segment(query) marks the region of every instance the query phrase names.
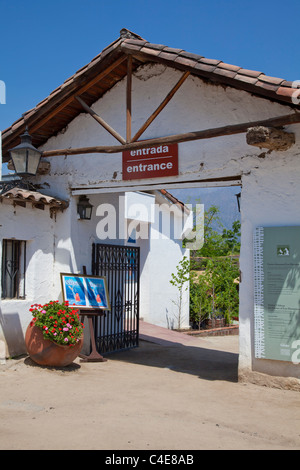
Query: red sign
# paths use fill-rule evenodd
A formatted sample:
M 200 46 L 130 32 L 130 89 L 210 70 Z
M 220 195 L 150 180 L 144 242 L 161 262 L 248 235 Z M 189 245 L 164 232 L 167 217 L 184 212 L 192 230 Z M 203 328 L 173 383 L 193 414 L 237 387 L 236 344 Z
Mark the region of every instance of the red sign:
M 148 178 L 154 178 L 178 175 L 178 144 L 174 144 L 170 145 L 163 145 L 128 151 L 124 151 L 122 163 L 123 171 L 123 180 L 143 179 Z

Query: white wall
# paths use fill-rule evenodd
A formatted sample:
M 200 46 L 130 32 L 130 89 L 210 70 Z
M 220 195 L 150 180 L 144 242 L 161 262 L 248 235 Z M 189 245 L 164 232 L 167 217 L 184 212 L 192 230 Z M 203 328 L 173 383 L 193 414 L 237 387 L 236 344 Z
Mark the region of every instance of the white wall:
M 189 287 L 188 283 L 184 284 L 181 310 L 179 314 L 179 290 L 170 284 L 171 277 L 172 273 L 177 274 L 177 267 L 184 256 L 189 260 L 189 250 L 182 248 L 181 238 L 177 238 L 182 231 L 186 217 L 182 211 L 166 201 L 162 196 L 157 196 L 157 204 L 155 208 L 155 221 L 150 228 L 150 255 L 148 264 L 149 276 L 149 316 L 145 316 L 145 320 L 157 325 L 170 328 L 189 328 Z
M 152 245 L 150 224 L 144 222 L 144 227 L 149 235 L 148 239 L 137 239 L 135 245 L 127 244 L 127 238 L 119 240 L 119 233 L 127 223 L 124 216 L 124 193 L 90 195 L 90 202 L 94 206 L 91 220 L 77 220 L 77 197 L 71 197 L 69 207 L 63 214 L 58 213 L 56 219 L 51 219 L 47 208 L 43 211 L 31 208 L 28 203 L 26 208 L 14 206 L 6 201 L 1 205 L 1 220 L 5 223 L 0 227 L 1 247 L 3 238 L 15 238 L 27 241 L 26 254 L 26 300 L 0 300 L 1 327 L 0 339 L 6 339 L 9 356 L 25 353 L 23 336 L 32 317 L 29 308 L 34 303 L 44 303 L 50 300 L 62 299 L 60 273 L 64 272 L 80 273 L 86 267 L 87 273 L 91 275 L 92 243 L 100 243 L 139 246 L 141 258 L 140 301 L 140 316 L 151 323 L 167 326 L 166 311 L 171 316 L 176 294 L 169 283 L 171 273 L 182 258 L 181 242 L 162 239 L 158 229 L 158 238 Z M 97 224 L 107 216 L 106 209 L 111 211 L 117 229 L 117 238 L 111 238 L 111 231 L 106 235 L 101 235 Z M 188 325 L 188 302 L 185 302 L 184 311 L 185 324 Z
M 244 134 L 179 144 L 179 174 L 177 178 L 161 178 L 152 182 L 148 180 L 129 182 L 122 182 L 122 153 L 51 157 L 51 174 L 39 177 L 40 184 L 50 184 L 49 193 L 69 199 L 76 189 L 83 189 L 88 193 L 98 189 L 109 192 L 114 192 L 126 186 L 130 189 L 139 189 L 143 184 L 158 183 L 163 188 L 166 183 L 196 183 L 204 179 L 238 176 L 242 178 L 242 237 L 241 260 L 242 280 L 241 287 L 240 366 L 243 370 L 260 369 L 269 370 L 278 375 L 296 375 L 294 368 L 276 361 L 253 361 L 253 229 L 259 225 L 300 224 L 298 203 L 300 195 L 299 174 L 299 125 L 286 127 L 288 131 L 296 132 L 296 144 L 286 152 L 267 152 L 247 145 Z M 158 117 L 143 134 L 143 139 L 274 117 L 288 114 L 290 108 L 233 88 L 208 84 L 195 77 L 190 76 Z M 133 92 L 132 129 L 133 135 L 158 105 L 177 81 L 181 73 L 160 65 L 146 65 L 133 74 Z M 82 113 L 62 132 L 47 141 L 42 149 L 52 149 L 117 144 L 114 138 L 105 131 L 88 115 Z M 123 136 L 126 132 L 125 102 L 126 92 L 126 81 L 122 81 L 92 106 L 98 113 Z M 80 266 L 87 258 L 85 246 L 75 246 L 71 259 Z M 152 268 L 144 259 L 145 269 L 155 285 Z M 70 217 L 73 238 L 76 230 L 81 230 Z M 62 250 L 69 245 L 66 237 L 63 243 Z M 147 304 L 152 305 L 150 297 Z M 81 236 L 78 232 L 78 241 Z
M 300 176 L 299 142 L 295 147 L 290 152 L 273 152 L 264 159 L 259 165 L 253 166 L 251 173 L 243 176 L 242 185 L 241 215 L 242 231 L 240 266 L 242 274 L 242 282 L 240 286 L 240 372 L 252 369 L 272 375 L 300 377 L 299 365 L 278 361 L 273 361 L 254 358 L 254 328 L 253 307 L 254 297 L 253 256 L 253 236 L 255 228 L 259 226 L 289 226 L 300 225 L 300 210 L 299 206 L 300 196 Z M 299 126 L 293 126 L 293 130 L 296 134 L 296 139 L 298 143 L 300 136 Z
M 242 281 L 240 288 L 240 370 L 271 370 L 279 375 L 296 375 L 293 365 L 281 364 L 276 361 L 255 361 L 253 357 L 253 230 L 257 225 L 266 224 L 279 225 L 300 223 L 298 206 L 300 187 L 297 183 L 299 176 L 299 125 L 286 127 L 286 131 L 297 132 L 296 145 L 286 152 L 267 152 L 261 149 L 247 145 L 245 134 L 236 135 L 179 144 L 179 174 L 177 178 L 158 179 L 152 182 L 158 184 L 195 182 L 210 178 L 240 176 L 242 180 L 242 238 L 241 259 Z M 176 94 L 168 105 L 146 131 L 141 138 L 149 138 L 210 128 L 225 125 L 264 119 L 289 114 L 289 108 L 239 90 L 205 83 L 195 77 L 190 76 Z M 109 192 L 125 186 L 121 173 L 122 154 L 100 155 L 51 158 L 52 172 L 58 176 L 64 172 L 69 176 L 73 168 L 76 174 L 71 184 L 72 188 L 107 188 Z M 147 65 L 138 69 L 133 78 L 133 134 L 135 133 L 179 78 L 180 73 L 160 65 Z M 94 145 L 116 144 L 113 138 L 100 128 L 89 116 L 82 114 L 71 123 L 65 133 L 49 140 L 43 148 L 48 149 Z M 121 134 L 125 133 L 125 110 L 126 83 L 121 82 L 92 107 Z M 139 184 L 149 184 L 149 180 L 134 182 L 135 187 Z M 134 185 L 128 181 L 127 186 Z
M 54 277 L 54 271 L 55 257 L 60 256 L 64 249 L 58 246 L 57 240 L 62 239 L 61 245 L 66 242 L 59 230 L 59 222 L 64 215 L 59 213 L 56 221 L 50 218 L 49 209 L 42 210 L 29 208 L 27 209 L 19 206 L 13 207 L 11 203 L 3 202 L 1 206 L 0 249 L 0 255 L 2 260 L 2 240 L 13 238 L 26 241 L 26 300 L 0 300 L 0 339 L 5 339 L 10 355 L 17 355 L 24 352 L 24 342 L 23 335 L 32 317 L 29 309 L 32 303 L 42 303 L 58 297 L 61 289 Z M 66 246 L 65 250 L 69 253 L 70 247 Z

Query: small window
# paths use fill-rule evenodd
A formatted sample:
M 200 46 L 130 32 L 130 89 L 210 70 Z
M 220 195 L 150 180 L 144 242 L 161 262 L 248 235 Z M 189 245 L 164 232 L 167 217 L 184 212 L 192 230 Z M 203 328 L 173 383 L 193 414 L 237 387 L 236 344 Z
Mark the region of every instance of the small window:
M 14 298 L 21 299 L 25 299 L 25 275 L 26 253 L 26 242 L 24 241 L 8 239 L 3 239 L 2 256 L 2 299 L 9 299 Z

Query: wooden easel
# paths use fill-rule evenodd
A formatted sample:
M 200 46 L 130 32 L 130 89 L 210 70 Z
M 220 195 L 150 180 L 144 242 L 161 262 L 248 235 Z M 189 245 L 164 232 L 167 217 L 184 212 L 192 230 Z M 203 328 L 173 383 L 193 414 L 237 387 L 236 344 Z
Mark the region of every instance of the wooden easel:
M 93 310 L 84 310 L 80 309 L 81 321 L 84 322 L 84 316 L 87 316 L 88 320 L 91 340 L 92 348 L 90 355 L 86 355 L 80 354 L 79 357 L 81 358 L 81 362 L 105 362 L 108 360 L 103 357 L 103 356 L 99 354 L 96 347 L 93 322 L 93 316 L 103 315 L 102 316 L 106 313 Z
M 81 362 L 105 362 L 108 360 L 98 353 L 96 346 L 94 330 L 93 321 L 93 317 L 98 316 L 104 316 L 105 312 L 99 310 L 83 309 L 79 308 L 82 324 L 84 320 L 85 315 L 88 319 L 92 348 L 90 355 L 86 355 L 80 354 L 79 355 Z M 86 268 L 87 267 L 83 266 L 83 274 L 86 275 Z

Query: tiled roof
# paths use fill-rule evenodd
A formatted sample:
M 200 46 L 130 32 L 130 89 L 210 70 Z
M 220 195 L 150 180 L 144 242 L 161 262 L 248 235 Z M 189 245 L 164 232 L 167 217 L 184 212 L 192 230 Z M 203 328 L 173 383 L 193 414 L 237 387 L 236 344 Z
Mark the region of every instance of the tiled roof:
M 19 143 L 19 137 L 27 124 L 33 139 L 33 144 L 38 147 L 48 140 L 48 138 L 61 130 L 75 117 L 83 111 L 79 103 L 73 99 L 75 94 L 83 96 L 85 102 L 90 105 L 98 99 L 119 81 L 125 77 L 127 72 L 126 57 L 130 54 L 133 58 L 133 65 L 134 69 L 147 62 L 154 62 L 161 63 L 179 70 L 188 71 L 192 74 L 212 82 L 234 87 L 271 100 L 299 109 L 299 105 L 292 103 L 292 95 L 296 92 L 292 82 L 282 78 L 270 77 L 259 71 L 250 70 L 215 59 L 210 59 L 178 48 L 174 48 L 159 44 L 153 44 L 126 29 L 121 29 L 120 37 L 108 46 L 99 54 L 69 78 L 32 109 L 24 113 L 23 116 L 2 132 L 2 140 L 4 161 L 8 159 L 7 150 Z M 118 66 L 111 69 L 108 67 L 117 62 Z M 107 69 L 109 70 L 104 79 L 101 78 Z M 38 127 L 37 131 L 30 131 Z
M 190 213 L 190 211 L 188 207 L 181 201 L 170 193 L 164 189 L 160 189 L 162 190 L 158 190 L 159 192 L 173 204 L 177 206 L 178 206 L 179 209 L 188 214 Z
M 15 187 L 4 192 L 0 196 L 0 201 L 6 200 L 10 200 L 14 203 L 25 206 L 27 202 L 32 204 L 33 207 L 42 208 L 45 206 L 49 206 L 51 210 L 65 210 L 68 206 L 68 202 L 64 201 L 51 196 L 48 196 L 36 191 L 22 189 Z
M 225 82 L 239 88 L 249 89 L 249 85 L 257 87 L 256 92 L 261 95 L 263 95 L 292 104 L 291 97 L 295 90 L 292 86 L 292 82 L 282 78 L 270 77 L 259 71 L 250 70 L 234 65 L 228 64 L 220 60 L 211 59 L 192 53 L 187 52 L 184 50 L 150 43 L 145 40 L 128 39 L 124 39 L 121 44 L 122 50 L 132 54 L 141 54 L 146 58 L 155 58 L 159 61 L 167 61 L 169 65 L 172 65 L 178 68 L 188 68 L 192 74 L 199 75 L 209 78 L 215 81 Z

